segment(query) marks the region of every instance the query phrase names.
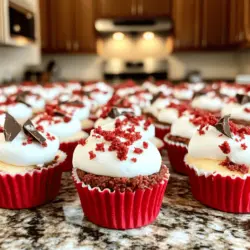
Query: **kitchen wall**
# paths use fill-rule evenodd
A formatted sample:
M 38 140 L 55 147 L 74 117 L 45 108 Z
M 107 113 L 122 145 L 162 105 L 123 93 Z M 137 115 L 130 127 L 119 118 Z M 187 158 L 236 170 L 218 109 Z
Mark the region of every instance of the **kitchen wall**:
M 0 47 L 0 82 L 6 79 L 13 79 L 11 78 L 19 79 L 22 77 L 24 69 L 29 65 L 33 65 L 40 64 L 41 60 L 40 46 L 39 23 L 39 18 L 37 15 L 37 24 L 36 22 L 37 28 L 37 42 L 33 45 L 25 47 L 5 47 L 7 46 Z M 25 7 L 30 8 L 38 15 L 38 0 L 12 0 L 12 1 Z

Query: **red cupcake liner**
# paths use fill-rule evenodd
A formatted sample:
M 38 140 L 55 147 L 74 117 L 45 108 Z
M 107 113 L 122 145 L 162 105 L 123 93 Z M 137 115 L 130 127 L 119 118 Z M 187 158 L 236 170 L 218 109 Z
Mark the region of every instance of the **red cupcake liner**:
M 170 132 L 170 126 L 167 126 L 155 124 L 155 136 L 160 139 L 163 140 L 166 134 Z
M 184 161 L 185 156 L 187 153 L 188 152 L 186 144 L 173 142 L 167 139 L 167 134 L 164 138 L 164 140 L 168 154 L 169 161 L 171 165 L 175 171 L 181 174 L 188 175 L 188 169 Z
M 81 182 L 77 176 L 75 168 L 73 171 L 73 179 L 79 195 L 83 211 L 88 220 L 99 226 L 112 229 L 130 229 L 144 226 L 154 221 L 159 213 L 166 188 L 168 181 L 167 179 L 158 184 L 154 185 L 152 189 L 147 188 L 145 189 L 139 189 L 133 192 L 127 191 L 124 192 L 116 191 L 111 192 L 108 188 L 102 191 L 98 188 L 92 188 Z
M 205 205 L 215 209 L 220 210 L 225 212 L 238 213 L 250 213 L 250 176 L 248 175 L 244 178 L 239 177 L 223 176 L 217 173 L 206 174 L 199 172 L 195 167 L 187 165 L 189 169 L 189 177 L 190 181 L 191 191 L 195 199 L 196 199 Z
M 65 143 L 67 142 L 60 143 L 60 145 L 59 149 L 67 154 L 67 157 L 62 167 L 63 168 L 63 172 L 71 171 L 72 169 L 72 162 L 73 154 L 75 149 L 78 144 L 78 141 L 73 141 L 75 142 L 69 142 Z
M 63 160 L 67 157 L 65 154 L 61 152 L 62 156 L 62 160 L 59 162 L 49 167 L 39 170 L 35 170 L 22 174 L 16 174 L 14 175 L 3 173 L 0 174 L 0 207 L 10 209 L 22 209 L 36 207 L 49 202 L 56 198 L 59 192 L 61 181 Z

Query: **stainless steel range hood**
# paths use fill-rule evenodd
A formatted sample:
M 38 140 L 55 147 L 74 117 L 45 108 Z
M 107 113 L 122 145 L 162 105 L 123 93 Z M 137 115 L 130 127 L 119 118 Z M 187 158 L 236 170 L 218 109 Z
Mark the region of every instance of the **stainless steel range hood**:
M 95 26 L 96 30 L 100 33 L 124 32 L 143 32 L 147 31 L 158 32 L 169 32 L 171 31 L 173 27 L 172 21 L 169 17 L 164 19 L 137 19 L 133 20 L 123 19 L 99 19 L 95 22 Z

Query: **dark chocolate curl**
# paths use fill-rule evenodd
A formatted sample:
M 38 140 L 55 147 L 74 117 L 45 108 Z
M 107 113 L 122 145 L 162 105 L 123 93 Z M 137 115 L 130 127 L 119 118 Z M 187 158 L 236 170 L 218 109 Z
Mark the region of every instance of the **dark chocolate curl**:
M 24 131 L 27 133 L 34 139 L 41 144 L 45 142 L 46 140 L 47 139 L 43 137 L 37 130 L 34 126 L 30 119 L 26 121 L 23 126 Z
M 26 106 L 31 107 L 31 105 L 26 102 L 25 99 L 25 97 L 30 93 L 27 91 L 22 91 L 24 92 L 20 92 L 16 97 L 16 100 L 14 101 L 25 104 Z
M 150 101 L 152 105 L 162 94 L 163 96 L 163 92 L 159 91 L 161 92 L 159 92 L 153 96 L 152 100 Z
M 214 127 L 220 132 L 226 136 L 232 139 L 232 136 L 229 124 L 229 121 L 230 115 L 227 115 L 225 116 L 219 120 L 215 126 Z
M 250 96 L 245 95 L 241 94 L 237 94 L 236 97 L 238 103 L 242 105 L 247 104 L 245 103 L 250 103 Z
M 118 110 L 117 108 L 113 107 L 108 114 L 108 118 L 109 117 L 113 119 L 115 119 L 115 118 L 120 116 L 121 114 Z
M 69 101 L 59 102 L 59 105 L 64 105 L 62 104 L 68 105 L 66 104 L 73 105 L 77 105 L 75 106 L 80 105 L 84 104 L 82 102 L 78 100 L 73 100 L 75 101 Z
M 5 121 L 4 126 L 4 131 L 5 141 L 13 141 L 17 135 L 18 135 L 22 128 L 21 127 L 21 126 L 10 114 L 6 113 Z

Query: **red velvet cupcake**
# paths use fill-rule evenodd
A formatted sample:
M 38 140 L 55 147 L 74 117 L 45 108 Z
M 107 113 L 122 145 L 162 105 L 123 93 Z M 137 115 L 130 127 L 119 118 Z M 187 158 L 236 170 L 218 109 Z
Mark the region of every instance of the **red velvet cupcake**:
M 66 157 L 65 153 L 59 151 L 59 140 L 53 135 L 49 133 L 45 133 L 39 129 L 35 128 L 32 122 L 28 119 L 22 127 L 12 116 L 7 113 L 0 114 L 0 125 L 1 129 L 0 138 L 1 147 L 0 158 L 0 208 L 17 209 L 29 208 L 38 206 L 53 200 L 58 194 L 60 186 L 62 171 L 62 165 Z
M 185 158 L 186 163 L 189 169 L 190 185 L 193 196 L 202 203 L 208 206 L 222 211 L 234 213 L 250 213 L 250 160 L 249 156 L 250 152 L 250 131 L 249 127 L 240 127 L 229 121 L 229 117 L 226 116 L 220 120 L 212 119 L 206 124 L 203 124 L 193 136 L 189 142 L 188 153 Z
M 169 176 L 168 168 L 163 164 L 158 150 L 152 143 L 142 138 L 141 132 L 136 132 L 133 125 L 113 127 L 113 124 L 106 125 L 92 130 L 90 137 L 83 143 L 79 144 L 75 150 L 73 158 L 73 177 L 81 202 L 84 213 L 89 220 L 98 225 L 103 227 L 115 229 L 127 229 L 140 227 L 148 224 L 154 221 L 159 213 Z

